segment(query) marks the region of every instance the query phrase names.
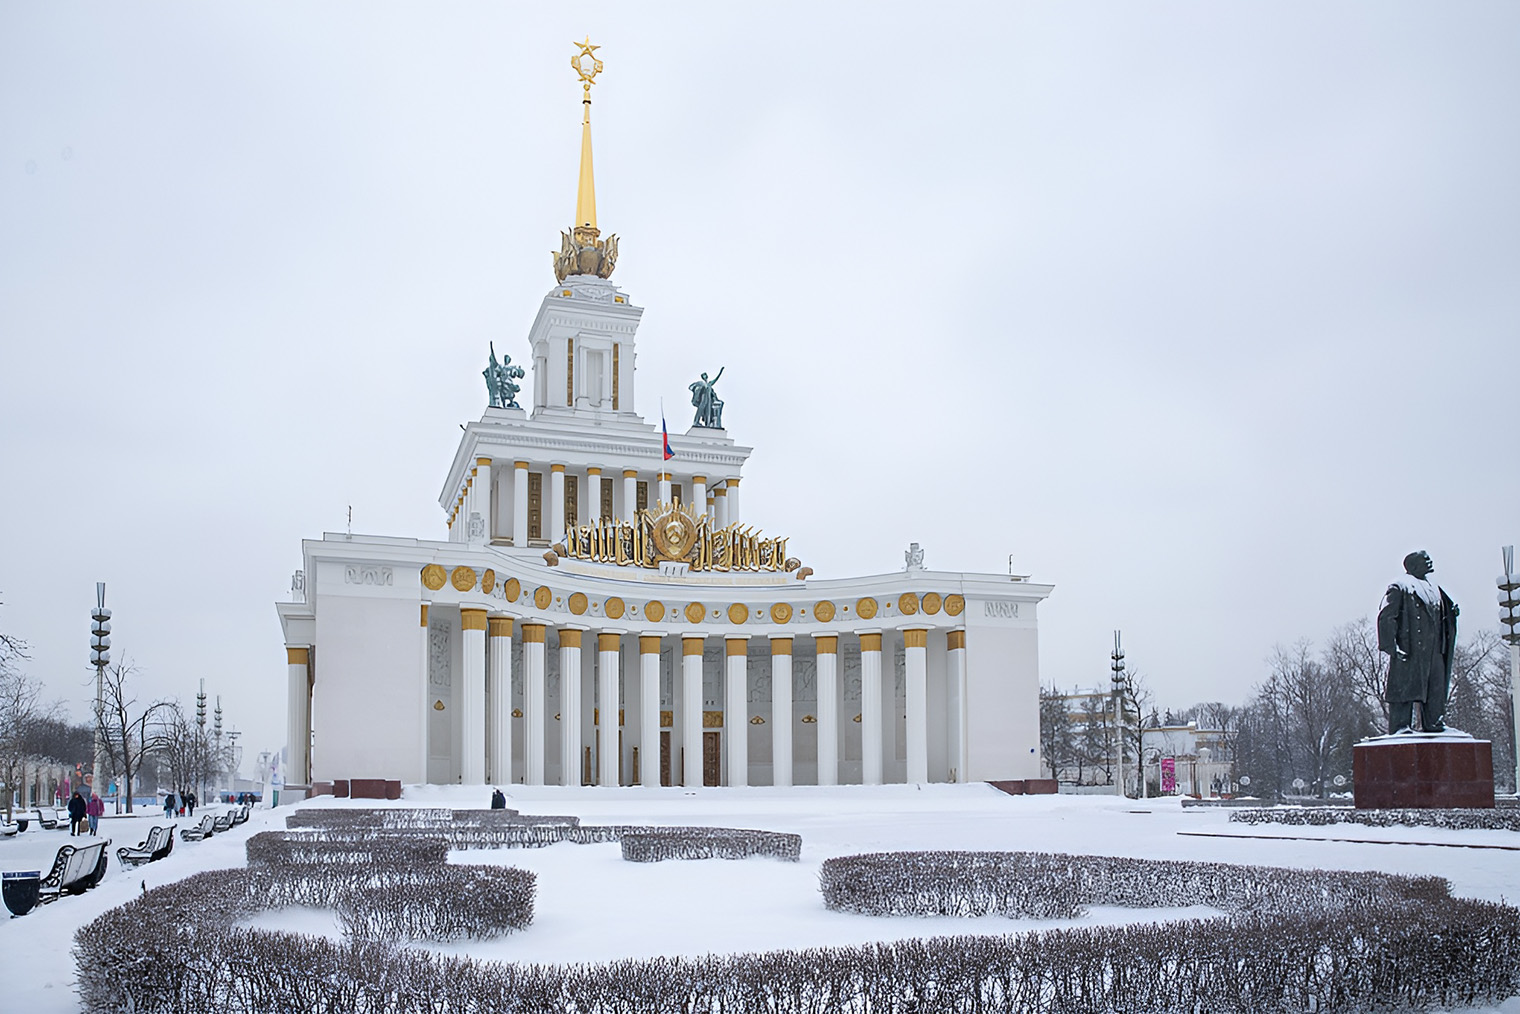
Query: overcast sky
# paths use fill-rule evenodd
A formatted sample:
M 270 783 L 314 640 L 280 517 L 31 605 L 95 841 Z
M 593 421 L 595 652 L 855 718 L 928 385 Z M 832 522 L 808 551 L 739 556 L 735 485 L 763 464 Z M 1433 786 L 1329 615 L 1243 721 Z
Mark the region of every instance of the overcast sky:
M 30 671 L 84 720 L 91 685 L 87 638 L 95 581 L 108 580 L 116 652 L 142 667 L 144 696 L 218 693 L 251 753 L 283 744 L 286 664 L 273 602 L 286 597 L 301 538 L 343 529 L 349 504 L 356 533 L 444 538 L 439 492 L 463 422 L 481 415 L 487 342 L 527 364 L 526 330 L 553 281 L 549 256 L 573 216 L 581 109 L 570 43 L 589 34 L 605 61 L 593 108 L 600 226 L 622 237 L 616 280 L 645 312 L 639 336 L 638 409 L 684 431 L 690 380 L 719 368 L 729 434 L 755 449 L 744 480 L 745 514 L 827 578 L 896 571 L 915 540 L 934 569 L 1023 573 L 1056 586 L 1040 613 L 1042 679 L 1067 687 L 1105 682 L 1113 628 L 1164 706 L 1246 698 L 1272 648 L 1372 613 L 1407 551 L 1428 547 L 1469 631 L 1494 625 L 1499 546 L 1520 540 L 1516 360 L 1520 352 L 1520 7 L 1510 3 L 501 4 L 497 3 L 21 4 L 0 5 L 0 629 L 31 641 Z

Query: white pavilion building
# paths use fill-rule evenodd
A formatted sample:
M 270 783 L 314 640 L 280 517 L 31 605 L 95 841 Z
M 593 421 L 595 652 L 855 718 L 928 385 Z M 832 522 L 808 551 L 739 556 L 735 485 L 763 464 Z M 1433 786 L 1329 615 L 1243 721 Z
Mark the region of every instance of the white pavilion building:
M 741 509 L 741 475 L 750 451 L 721 428 L 721 401 L 699 408 L 698 426 L 670 436 L 668 460 L 660 430 L 636 412 L 636 341 L 642 310 L 611 281 L 618 243 L 597 229 L 589 120 L 590 86 L 601 65 L 584 45 L 576 61 L 586 92 L 576 221 L 555 258 L 555 279 L 530 330 L 532 411 L 515 405 L 517 369 L 488 369 L 493 405 L 465 429 L 439 495 L 448 535 L 438 540 L 338 534 L 303 541 L 297 601 L 276 604 L 287 647 L 289 699 L 288 785 L 356 778 L 398 779 L 406 783 L 742 786 L 1026 779 L 1040 777 L 1037 606 L 1053 588 L 1010 576 L 930 571 L 912 554 L 904 571 L 846 579 L 814 579 L 781 538 L 759 533 Z

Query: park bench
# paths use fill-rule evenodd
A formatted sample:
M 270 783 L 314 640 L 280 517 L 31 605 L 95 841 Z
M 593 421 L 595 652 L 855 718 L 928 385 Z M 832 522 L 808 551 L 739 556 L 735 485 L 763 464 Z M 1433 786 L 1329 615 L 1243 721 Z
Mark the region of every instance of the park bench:
M 133 847 L 122 847 L 117 850 L 118 858 L 124 868 L 134 867 L 164 858 L 172 851 L 174 840 L 172 826 L 153 826 L 150 830 L 146 839 Z
M 45 808 L 38 807 L 33 810 L 36 819 L 42 829 L 57 829 L 60 823 L 57 816 L 57 811 L 51 807 Z
M 234 824 L 233 815 L 233 811 L 229 810 L 214 817 L 213 828 L 215 833 L 223 833 L 231 830 Z
M 233 811 L 233 825 L 245 823 L 249 818 L 250 814 L 250 806 L 246 804 L 236 807 Z
M 213 835 L 215 831 L 215 819 L 212 815 L 206 814 L 198 825 L 181 829 L 180 834 L 181 839 L 187 841 L 200 841 Z
M 0 834 L 7 836 L 14 836 L 22 827 L 21 822 L 11 822 L 0 819 Z
M 52 871 L 40 881 L 39 900 L 44 904 L 55 900 L 63 894 L 79 894 L 95 886 L 104 877 L 106 862 L 106 848 L 110 845 L 110 840 L 102 840 L 85 846 L 64 845 L 60 847 Z

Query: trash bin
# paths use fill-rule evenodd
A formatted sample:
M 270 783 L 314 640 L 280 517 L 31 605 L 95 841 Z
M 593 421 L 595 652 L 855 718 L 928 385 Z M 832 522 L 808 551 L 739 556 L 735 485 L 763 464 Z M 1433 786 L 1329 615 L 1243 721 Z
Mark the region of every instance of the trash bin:
M 39 896 L 41 873 L 35 870 L 31 871 L 8 872 L 0 873 L 0 893 L 7 909 L 12 913 L 12 918 L 26 915 L 37 903 Z

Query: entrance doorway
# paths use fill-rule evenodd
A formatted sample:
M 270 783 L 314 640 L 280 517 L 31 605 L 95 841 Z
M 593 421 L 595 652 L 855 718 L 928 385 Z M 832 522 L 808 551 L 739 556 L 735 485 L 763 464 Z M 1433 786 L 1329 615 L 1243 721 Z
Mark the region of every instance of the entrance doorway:
M 721 732 L 712 731 L 703 733 L 703 786 L 721 786 L 720 745 Z

